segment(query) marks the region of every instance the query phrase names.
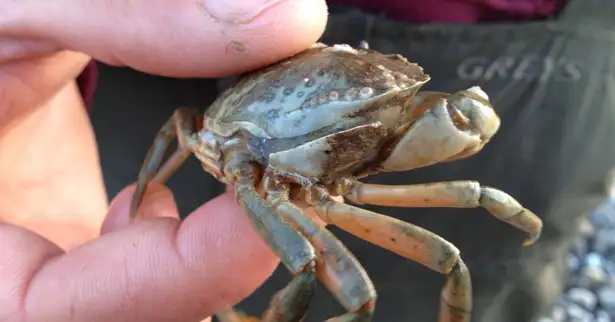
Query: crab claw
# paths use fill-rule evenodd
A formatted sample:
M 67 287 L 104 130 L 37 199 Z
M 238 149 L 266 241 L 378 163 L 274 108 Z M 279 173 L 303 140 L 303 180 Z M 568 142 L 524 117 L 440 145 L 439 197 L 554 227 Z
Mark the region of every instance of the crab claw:
M 405 131 L 396 143 L 387 159 L 381 165 L 382 171 L 404 171 L 427 166 L 437 163 L 456 160 L 476 154 L 493 136 L 499 128 L 500 120 L 489 102 L 488 95 L 478 87 L 473 87 L 451 94 L 432 92 L 417 93 L 413 108 L 414 112 L 420 114 Z
M 524 246 L 528 246 L 533 244 L 540 238 L 541 232 L 536 232 L 538 233 L 531 234 L 524 240 L 523 245 Z
M 448 159 L 454 160 L 466 157 L 475 154 L 485 146 L 497 132 L 501 123 L 500 119 L 491 105 L 487 94 L 479 86 L 475 86 L 468 89 L 455 93 L 448 98 L 449 106 L 449 112 L 460 130 L 467 131 L 480 137 L 480 144 L 476 145 L 465 150 Z
M 522 245 L 524 246 L 528 246 L 533 244 L 540 238 L 542 230 L 542 221 L 532 212 L 526 209 L 525 209 L 517 216 L 520 217 L 517 224 L 519 224 L 518 228 L 524 229 L 527 233 L 527 236 Z
M 524 209 L 525 214 L 522 214 L 523 217 L 525 217 L 525 226 L 527 234 L 526 238 L 523 242 L 523 246 L 528 246 L 533 244 L 540 238 L 543 226 L 541 220 L 532 212 L 526 209 Z

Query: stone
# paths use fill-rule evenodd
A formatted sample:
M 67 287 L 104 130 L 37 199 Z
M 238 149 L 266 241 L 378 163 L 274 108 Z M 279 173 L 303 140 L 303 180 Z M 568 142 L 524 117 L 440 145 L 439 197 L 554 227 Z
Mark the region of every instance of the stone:
M 539 318 L 536 322 L 555 322 L 554 320 L 548 317 L 543 317 Z
M 611 316 L 615 315 L 615 287 L 611 286 L 605 286 L 599 289 L 597 293 L 598 301 L 602 309 L 606 310 Z
M 610 229 L 608 230 L 604 230 L 600 231 L 596 234 L 593 248 L 595 251 L 608 256 L 615 253 L 615 229 Z
M 611 259 L 604 261 L 604 268 L 610 279 L 614 278 L 615 276 L 615 261 L 614 263 Z
M 575 238 L 571 246 L 571 250 L 573 254 L 577 255 L 575 256 L 583 257 L 588 253 L 589 249 L 589 244 L 587 240 L 582 238 Z
M 589 217 L 588 215 L 581 220 L 579 227 L 579 237 L 585 239 L 594 238 L 592 237 L 596 234 L 596 230 L 594 226 Z
M 603 255 L 599 253 L 595 252 L 590 252 L 585 256 L 584 261 L 584 265 L 590 267 L 603 267 L 605 259 Z
M 602 285 L 607 279 L 607 275 L 605 271 L 602 267 L 588 266 L 582 268 L 579 274 L 577 282 L 577 286 L 589 289 L 593 289 Z
M 566 322 L 567 317 L 567 313 L 565 308 L 561 305 L 556 305 L 552 308 L 550 316 L 551 318 L 554 322 Z
M 611 322 L 612 320 L 610 316 L 606 311 L 602 310 L 599 310 L 595 313 L 594 318 L 594 322 Z
M 597 302 L 597 298 L 595 294 L 591 291 L 587 289 L 576 287 L 578 288 L 573 288 L 569 290 L 566 295 L 570 301 L 577 304 L 581 306 L 585 309 L 589 311 L 593 311 L 596 306 Z
M 569 316 L 568 321 L 573 322 L 593 322 L 593 313 L 586 310 L 582 307 L 576 304 L 572 303 L 567 307 L 568 318 Z
M 577 255 L 570 253 L 567 260 L 568 264 L 568 267 L 571 273 L 573 273 L 573 274 L 580 269 L 581 265 L 581 260 Z
M 600 206 L 594 211 L 590 214 L 590 219 L 593 223 L 595 227 L 601 227 L 605 229 L 615 229 L 615 199 L 610 199 Z

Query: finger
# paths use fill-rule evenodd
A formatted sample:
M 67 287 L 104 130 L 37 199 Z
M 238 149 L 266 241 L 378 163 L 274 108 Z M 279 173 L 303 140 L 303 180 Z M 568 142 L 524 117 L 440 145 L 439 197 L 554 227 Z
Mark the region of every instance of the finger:
M 49 53 L 59 51 L 58 44 L 50 40 L 32 39 L 21 37 L 14 37 L 0 36 L 0 64 L 36 56 L 40 56 Z
M 0 218 L 5 221 L 32 230 L 56 243 L 64 249 L 69 249 L 86 242 L 98 236 L 108 206 L 96 146 L 95 137 L 83 106 L 78 104 L 80 94 L 74 81 L 67 85 L 49 101 L 21 117 L 9 121 L 1 118 L 0 123 L 7 121 L 8 125 L 0 128 Z M 29 91 L 11 93 L 10 97 L 18 95 L 25 100 L 34 95 Z M 4 106 L 0 102 L 0 109 Z
M 28 59 L 6 62 L 0 65 L 0 113 L 2 117 L 0 121 L 0 128 L 7 129 L 9 124 L 20 120 L 36 109 L 47 103 L 64 88 L 79 75 L 91 58 L 81 53 L 66 51 L 61 51 Z M 74 102 L 69 102 L 74 106 Z
M 27 321 L 25 318 L 24 303 L 28 289 L 28 285 L 45 263 L 63 254 L 62 249 L 40 236 L 28 230 L 9 224 L 0 222 L 0 267 L 0 315 L 0 321 Z
M 223 308 L 236 303 L 250 294 L 268 278 L 278 263 L 277 259 L 252 228 L 246 217 L 240 211 L 232 195 L 227 193 L 214 199 L 198 209 L 181 223 L 175 218 L 157 218 L 137 221 L 133 224 L 106 234 L 92 242 L 62 255 L 49 258 L 54 245 L 41 241 L 39 237 L 12 227 L 0 226 L 0 262 L 11 265 L 0 265 L 0 285 L 10 285 L 15 294 L 26 294 L 20 299 L 22 312 L 28 312 L 26 321 L 165 321 L 194 321 L 206 317 Z M 132 188 L 126 188 L 115 199 L 114 211 L 126 213 L 132 194 Z M 16 233 L 21 238 L 18 244 L 14 242 Z M 21 261 L 24 256 L 37 258 Z M 13 248 L 7 252 L 5 244 Z M 12 235 L 6 232 L 12 230 Z
M 320 37 L 326 24 L 327 12 L 325 0 L 253 0 L 245 1 L 209 0 L 101 1 L 65 0 L 49 2 L 31 1 L 18 1 L 5 19 L 4 30 L 26 33 L 33 37 L 51 37 L 70 49 L 85 52 L 106 63 L 129 66 L 145 72 L 176 77 L 215 77 L 233 74 L 274 62 L 306 48 Z

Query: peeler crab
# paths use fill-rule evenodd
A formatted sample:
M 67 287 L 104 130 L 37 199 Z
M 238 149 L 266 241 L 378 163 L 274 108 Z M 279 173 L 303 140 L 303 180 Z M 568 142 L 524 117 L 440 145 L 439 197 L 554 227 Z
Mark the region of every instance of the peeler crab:
M 487 96 L 478 86 L 452 93 L 418 91 L 430 78 L 421 67 L 398 55 L 386 55 L 370 49 L 365 42 L 356 48 L 346 45 L 327 46 L 319 43 L 302 52 L 272 65 L 247 73 L 221 94 L 200 119 L 194 109 L 178 109 L 157 135 L 140 172 L 131 210 L 131 218 L 135 218 L 141 199 L 149 182 L 164 183 L 190 154 L 199 159 L 204 169 L 220 181 L 235 187 L 237 200 L 257 231 L 294 276 L 288 285 L 276 293 L 261 320 L 274 322 L 299 321 L 305 316 L 317 281 L 322 282 L 348 312 L 329 321 L 371 321 L 375 309 L 376 291 L 369 277 L 352 253 L 324 226 L 304 212 L 311 207 L 326 225 L 334 225 L 356 236 L 421 264 L 447 276 L 441 295 L 439 322 L 470 322 L 472 299 L 470 274 L 456 247 L 436 234 L 406 222 L 369 211 L 334 199 L 340 195 L 353 203 L 400 207 L 431 207 L 484 208 L 497 218 L 528 234 L 524 244 L 528 245 L 538 240 L 542 227 L 541 219 L 505 192 L 470 181 L 456 181 L 394 186 L 361 183 L 359 179 L 381 172 L 405 171 L 468 157 L 480 151 L 499 129 L 500 121 Z M 230 309 L 216 315 L 223 322 L 257 320 Z M 178 150 L 161 166 L 165 149 L 177 136 Z

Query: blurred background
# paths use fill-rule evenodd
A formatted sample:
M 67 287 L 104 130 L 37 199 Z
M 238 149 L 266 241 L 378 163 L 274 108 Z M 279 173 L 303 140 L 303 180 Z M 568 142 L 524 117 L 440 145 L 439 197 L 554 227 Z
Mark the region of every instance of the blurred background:
M 494 106 L 502 118 L 502 129 L 483 151 L 470 159 L 404 173 L 384 174 L 368 178 L 367 182 L 398 184 L 470 179 L 507 191 L 544 220 L 544 233 L 538 244 L 521 248 L 524 235 L 480 209 L 417 209 L 365 207 L 421 226 L 442 236 L 458 247 L 472 274 L 474 293 L 474 321 L 487 322 L 610 321 L 615 318 L 615 204 L 607 198 L 611 192 L 609 174 L 615 165 L 615 41 L 615 3 L 611 0 L 517 0 L 343 1 L 330 1 L 330 22 L 321 42 L 356 44 L 366 39 L 372 48 L 387 53 L 398 53 L 421 65 L 432 78 L 425 89 L 451 92 L 478 84 L 491 96 Z M 157 131 L 178 106 L 191 106 L 205 110 L 218 94 L 218 80 L 185 79 L 181 80 L 146 75 L 132 70 L 99 65 L 99 76 L 91 113 L 101 152 L 101 161 L 110 198 L 135 180 L 144 157 Z M 375 321 L 436 322 L 440 291 L 444 281 L 443 276 L 337 229 L 331 228 L 365 266 L 379 293 Z M 193 157 L 169 180 L 181 213 L 185 214 L 223 191 L 224 187 L 203 171 Z M 242 310 L 258 315 L 265 309 L 271 296 L 288 282 L 292 276 L 280 266 L 273 277 L 258 291 L 239 305 Z M 305 322 L 323 320 L 344 311 L 323 287 L 319 288 Z

